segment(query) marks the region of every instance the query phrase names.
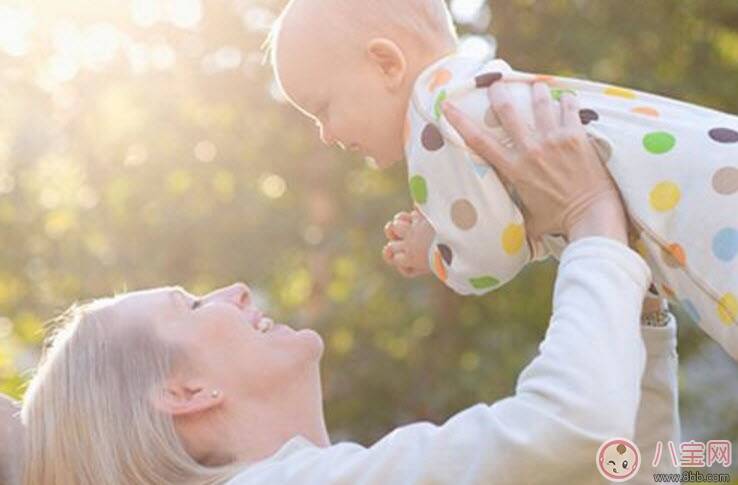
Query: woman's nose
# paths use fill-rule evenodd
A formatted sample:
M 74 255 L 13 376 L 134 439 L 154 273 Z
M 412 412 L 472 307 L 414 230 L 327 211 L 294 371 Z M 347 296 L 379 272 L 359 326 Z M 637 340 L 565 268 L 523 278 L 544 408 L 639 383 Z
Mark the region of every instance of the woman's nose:
M 241 282 L 238 282 L 219 291 L 215 298 L 225 300 L 236 305 L 242 310 L 247 308 L 252 305 L 251 290 L 247 285 Z

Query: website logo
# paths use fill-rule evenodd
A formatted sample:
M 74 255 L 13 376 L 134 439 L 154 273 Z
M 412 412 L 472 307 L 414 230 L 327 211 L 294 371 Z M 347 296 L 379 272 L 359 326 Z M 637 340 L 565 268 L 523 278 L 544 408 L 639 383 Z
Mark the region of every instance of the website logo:
M 603 443 L 598 450 L 596 457 L 596 461 L 599 472 L 605 478 L 613 482 L 624 482 L 629 480 L 635 476 L 639 469 L 641 464 L 641 455 L 637 446 L 630 440 L 623 438 L 614 438 Z

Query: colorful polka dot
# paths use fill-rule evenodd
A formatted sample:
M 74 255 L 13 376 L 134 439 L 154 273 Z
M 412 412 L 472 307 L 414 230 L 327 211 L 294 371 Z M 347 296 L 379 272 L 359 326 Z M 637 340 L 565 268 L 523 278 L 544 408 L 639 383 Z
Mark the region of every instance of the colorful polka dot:
M 525 231 L 524 226 L 517 224 L 509 224 L 503 232 L 502 237 L 502 245 L 505 252 L 510 255 L 517 254 L 522 249 L 525 238 Z
M 681 200 L 681 192 L 678 186 L 672 182 L 665 181 L 656 185 L 650 194 L 650 204 L 653 209 L 659 212 L 666 212 L 675 208 Z
M 551 83 L 555 81 L 555 77 L 550 75 L 536 75 L 534 78 L 534 82 L 536 82 Z
M 662 249 L 662 257 L 664 261 L 669 267 L 673 268 L 677 268 L 686 266 L 686 261 L 687 259 L 686 254 L 682 246 L 678 244 L 672 244 L 665 248 Z
M 576 96 L 576 92 L 574 90 L 568 89 L 560 89 L 556 88 L 550 90 L 552 98 L 556 101 L 561 101 L 562 96 L 565 94 L 570 94 Z
M 499 280 L 491 276 L 483 276 L 485 277 L 471 278 L 469 281 L 473 288 L 479 290 L 483 290 L 492 288 L 497 286 L 500 284 Z
M 671 301 L 676 301 L 676 294 L 674 290 L 666 284 L 661 285 L 664 297 Z
M 582 109 L 579 113 L 580 118 L 583 125 L 587 125 L 592 122 L 599 120 L 599 114 L 595 111 L 591 109 Z
M 492 107 L 489 107 L 486 111 L 484 117 L 484 122 L 488 127 L 493 128 L 497 128 L 501 126 L 501 123 L 496 113 Z
M 710 138 L 719 143 L 738 143 L 738 131 L 732 129 L 726 128 L 715 128 L 711 130 L 710 129 L 709 134 Z
M 435 71 L 431 77 L 431 80 L 428 87 L 429 91 L 432 92 L 438 88 L 447 84 L 453 78 L 452 74 L 449 70 L 444 68 L 441 68 Z
M 632 109 L 633 114 L 634 113 L 652 117 L 658 117 L 660 116 L 660 112 L 654 108 L 642 106 L 641 107 L 637 107 Z
M 720 169 L 714 174 L 712 182 L 713 188 L 718 194 L 725 195 L 731 195 L 738 192 L 738 168 L 734 167 L 725 167 Z
M 494 72 L 490 73 L 487 73 L 479 75 L 475 78 L 475 84 L 477 88 L 485 88 L 489 87 L 496 82 L 502 79 L 503 75 L 499 72 Z
M 429 151 L 437 151 L 444 147 L 444 142 L 443 137 L 437 126 L 433 124 L 428 124 L 424 129 L 421 135 L 421 141 L 424 148 Z
M 672 150 L 676 144 L 676 138 L 668 132 L 654 132 L 646 135 L 643 140 L 643 145 L 648 152 L 659 155 L 664 154 Z
M 448 245 L 444 244 L 438 244 L 437 248 L 442 258 L 446 265 L 451 266 L 453 259 L 453 253 L 451 249 Z
M 440 120 L 442 114 L 442 106 L 443 102 L 447 99 L 447 94 L 446 90 L 442 90 L 437 97 L 434 106 L 434 113 L 436 120 Z
M 468 230 L 472 228 L 476 225 L 478 218 L 476 209 L 470 201 L 466 199 L 459 199 L 452 204 L 451 211 L 451 218 L 456 227 L 462 230 Z
M 683 308 L 687 314 L 695 323 L 699 323 L 701 321 L 701 317 L 697 309 L 691 300 L 686 299 L 681 302 L 682 309 Z
M 636 99 L 636 93 L 630 90 L 618 87 L 610 87 L 604 90 L 604 94 L 615 97 L 619 97 L 627 99 Z
M 442 259 L 442 255 L 440 251 L 436 249 L 434 256 L 434 269 L 437 276 L 441 281 L 445 283 L 448 277 L 447 271 L 443 263 Z
M 728 263 L 738 256 L 738 229 L 734 228 L 724 228 L 716 234 L 716 235 L 713 239 L 712 249 L 715 256 L 720 260 Z
M 416 175 L 410 179 L 410 189 L 411 195 L 414 201 L 419 204 L 423 204 L 427 202 L 428 192 L 426 180 L 422 176 Z
M 738 319 L 738 299 L 733 293 L 726 293 L 720 300 L 718 304 L 718 314 L 721 321 L 726 325 L 734 325 Z

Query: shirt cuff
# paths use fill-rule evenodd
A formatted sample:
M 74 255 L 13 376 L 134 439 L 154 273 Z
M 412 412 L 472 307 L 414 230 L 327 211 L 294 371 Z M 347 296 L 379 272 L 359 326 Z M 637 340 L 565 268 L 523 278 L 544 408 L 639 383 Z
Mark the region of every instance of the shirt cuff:
M 676 356 L 677 340 L 677 331 L 676 318 L 670 312 L 668 324 L 663 327 L 657 327 L 641 326 L 642 334 L 648 357 L 671 357 Z
M 645 289 L 650 285 L 651 277 L 651 270 L 640 255 L 624 244 L 615 240 L 604 237 L 586 237 L 578 240 L 568 245 L 562 254 L 560 268 L 582 259 L 592 259 L 610 261 L 629 274 L 631 278 Z

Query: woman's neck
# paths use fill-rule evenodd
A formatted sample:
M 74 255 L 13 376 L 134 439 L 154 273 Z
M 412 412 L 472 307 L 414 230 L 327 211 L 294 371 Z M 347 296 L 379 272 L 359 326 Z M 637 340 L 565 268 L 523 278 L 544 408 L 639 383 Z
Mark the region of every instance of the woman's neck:
M 237 461 L 252 462 L 263 460 L 274 454 L 291 439 L 297 436 L 302 436 L 318 447 L 330 447 L 330 441 L 325 422 L 322 398 L 319 385 L 307 385 L 314 392 L 305 392 L 307 389 L 293 389 L 288 392 L 282 392 L 258 401 L 244 400 L 239 408 L 233 410 L 231 429 L 235 432 L 229 432 L 229 452 Z M 302 381 L 301 387 L 308 384 Z M 319 375 L 314 378 L 319 380 Z

